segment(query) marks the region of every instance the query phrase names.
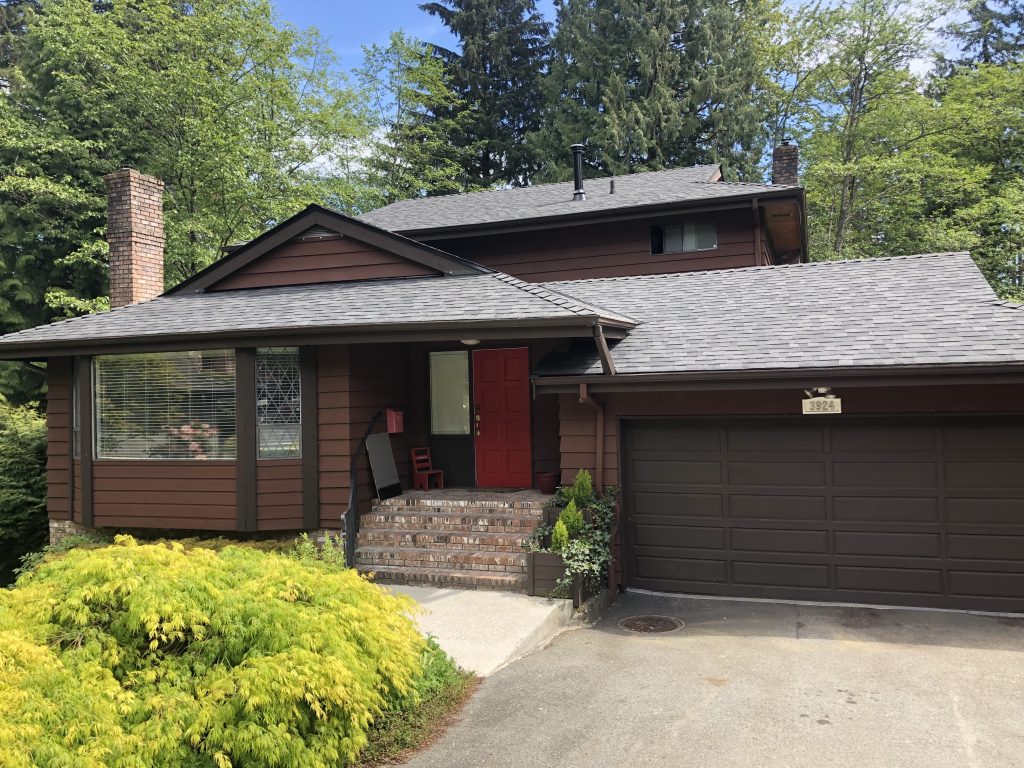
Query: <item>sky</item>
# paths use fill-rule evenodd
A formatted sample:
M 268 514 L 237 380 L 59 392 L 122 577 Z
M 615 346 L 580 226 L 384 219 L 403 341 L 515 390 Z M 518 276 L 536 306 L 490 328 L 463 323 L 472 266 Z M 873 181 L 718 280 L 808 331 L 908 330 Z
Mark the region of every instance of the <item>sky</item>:
M 338 57 L 342 69 L 349 70 L 359 65 L 362 58 L 361 49 L 364 44 L 385 44 L 392 31 L 401 29 L 411 36 L 447 47 L 455 43 L 439 20 L 418 9 L 420 0 L 273 0 L 279 16 L 282 20 L 303 28 L 315 26 L 325 36 Z M 553 0 L 538 0 L 537 6 L 549 21 L 554 21 Z

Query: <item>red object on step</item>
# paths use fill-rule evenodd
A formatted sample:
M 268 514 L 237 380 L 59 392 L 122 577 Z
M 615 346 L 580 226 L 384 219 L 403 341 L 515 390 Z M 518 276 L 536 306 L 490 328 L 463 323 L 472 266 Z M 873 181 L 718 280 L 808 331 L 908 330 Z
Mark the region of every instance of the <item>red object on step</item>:
M 426 447 L 421 447 L 410 450 L 412 464 L 413 484 L 413 489 L 430 490 L 432 482 L 435 488 L 444 489 L 443 470 L 433 469 L 430 449 Z
M 402 410 L 389 407 L 386 410 L 386 416 L 387 432 L 390 434 L 396 434 L 404 432 L 404 414 Z

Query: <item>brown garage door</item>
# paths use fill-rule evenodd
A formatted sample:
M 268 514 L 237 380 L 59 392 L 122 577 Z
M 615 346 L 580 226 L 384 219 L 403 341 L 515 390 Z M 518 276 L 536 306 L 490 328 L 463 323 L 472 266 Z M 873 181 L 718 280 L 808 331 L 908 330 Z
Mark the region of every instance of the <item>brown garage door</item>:
M 1024 425 L 974 421 L 912 422 L 823 422 L 806 416 L 802 421 L 629 423 L 623 431 L 624 446 L 627 584 L 637 588 L 688 593 L 1024 611 Z

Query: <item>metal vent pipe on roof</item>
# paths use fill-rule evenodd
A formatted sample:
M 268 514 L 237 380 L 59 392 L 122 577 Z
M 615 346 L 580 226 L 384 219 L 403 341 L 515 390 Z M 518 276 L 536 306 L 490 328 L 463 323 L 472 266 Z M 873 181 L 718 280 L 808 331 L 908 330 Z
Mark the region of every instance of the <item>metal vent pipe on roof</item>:
M 583 187 L 583 158 L 584 144 L 572 144 L 571 148 L 573 155 L 573 159 L 574 181 L 575 187 L 573 195 L 573 201 L 582 201 L 587 199 Z

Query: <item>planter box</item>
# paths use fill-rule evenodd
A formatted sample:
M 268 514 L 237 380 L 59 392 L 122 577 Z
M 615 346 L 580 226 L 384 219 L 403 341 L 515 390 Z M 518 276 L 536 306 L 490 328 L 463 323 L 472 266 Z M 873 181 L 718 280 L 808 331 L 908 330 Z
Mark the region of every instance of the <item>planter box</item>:
M 542 552 L 528 552 L 527 557 L 527 593 L 534 596 L 549 597 L 556 588 L 559 581 L 565 574 L 565 564 L 561 555 L 556 553 Z M 590 596 L 583 586 L 582 579 L 577 576 L 570 588 L 568 597 L 572 598 L 574 607 L 578 607 Z

